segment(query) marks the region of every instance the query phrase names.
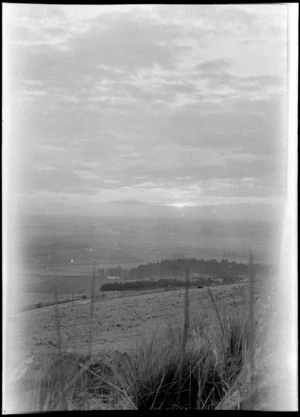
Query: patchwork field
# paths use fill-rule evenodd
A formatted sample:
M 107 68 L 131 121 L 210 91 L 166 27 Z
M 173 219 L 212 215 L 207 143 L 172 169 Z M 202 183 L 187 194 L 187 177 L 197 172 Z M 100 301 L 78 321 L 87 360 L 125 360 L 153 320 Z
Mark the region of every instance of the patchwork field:
M 18 247 L 22 261 L 22 267 L 25 271 L 34 273 L 34 269 L 38 269 L 38 273 L 47 275 L 49 270 L 52 274 L 74 275 L 90 270 L 94 258 L 99 265 L 122 265 L 130 267 L 134 264 L 146 262 L 158 261 L 166 258 L 189 257 L 197 257 L 234 260 L 238 262 L 248 261 L 248 248 L 254 249 L 255 260 L 264 262 L 268 260 L 274 249 L 276 230 L 273 224 L 266 222 L 223 220 L 167 219 L 149 218 L 140 219 L 100 217 L 96 218 L 54 218 L 44 216 L 39 219 L 27 219 L 22 225 Z

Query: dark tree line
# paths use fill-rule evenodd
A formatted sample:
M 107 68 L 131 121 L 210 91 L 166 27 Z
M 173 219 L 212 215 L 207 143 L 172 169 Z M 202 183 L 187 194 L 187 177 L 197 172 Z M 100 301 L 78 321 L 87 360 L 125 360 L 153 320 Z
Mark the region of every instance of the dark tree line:
M 106 283 L 101 286 L 101 291 L 118 291 L 139 290 L 150 289 L 161 288 L 174 287 L 178 288 L 186 286 L 185 281 L 174 279 L 161 279 L 159 280 L 142 280 L 125 282 L 111 283 Z
M 129 279 L 133 280 L 153 278 L 159 276 L 171 276 L 177 273 L 183 273 L 187 264 L 190 269 L 190 273 L 203 274 L 214 276 L 228 277 L 249 276 L 250 268 L 249 264 L 237 263 L 234 261 L 230 262 L 227 260 L 218 261 L 214 259 L 210 260 L 196 260 L 195 258 L 187 259 L 177 258 L 179 259 L 167 259 L 160 262 L 146 264 L 137 266 L 129 271 Z M 263 275 L 269 271 L 270 267 L 262 264 L 256 263 L 253 267 L 255 275 Z

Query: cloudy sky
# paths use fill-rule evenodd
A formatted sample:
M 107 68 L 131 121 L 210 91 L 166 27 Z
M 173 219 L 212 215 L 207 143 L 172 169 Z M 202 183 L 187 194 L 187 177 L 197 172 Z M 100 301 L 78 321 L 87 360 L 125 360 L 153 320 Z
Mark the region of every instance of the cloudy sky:
M 286 134 L 285 111 L 286 101 L 287 5 L 196 5 L 74 6 L 6 4 L 4 10 L 4 132 L 9 143 L 6 159 L 10 180 L 10 196 L 13 202 L 24 210 L 69 213 L 81 212 L 110 200 L 135 199 L 157 204 L 209 204 L 247 202 L 276 202 L 285 194 L 285 160 Z

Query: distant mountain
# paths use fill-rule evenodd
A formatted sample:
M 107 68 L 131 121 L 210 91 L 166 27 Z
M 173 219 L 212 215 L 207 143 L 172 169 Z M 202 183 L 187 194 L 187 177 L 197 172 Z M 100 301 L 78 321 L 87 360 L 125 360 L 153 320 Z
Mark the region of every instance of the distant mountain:
M 115 205 L 128 205 L 145 206 L 151 206 L 151 204 L 139 200 L 133 199 L 129 199 L 127 200 L 122 200 L 112 201 L 105 203 L 102 204 L 104 205 L 108 205 L 106 204 Z
M 223 205 L 195 206 L 191 207 L 187 206 L 181 207 L 154 205 L 138 200 L 122 200 L 103 203 L 98 208 L 98 215 L 103 216 L 119 217 L 158 218 L 177 218 L 206 220 L 218 219 L 260 221 L 275 221 L 280 220 L 281 214 L 281 207 L 277 205 L 265 204 L 231 204 Z
M 155 206 L 142 201 L 131 199 L 133 200 L 128 200 L 112 201 L 101 204 L 98 209 L 98 215 L 104 215 L 122 217 L 157 217 L 156 212 L 160 210 L 164 206 Z M 160 216 L 162 213 L 157 214 Z

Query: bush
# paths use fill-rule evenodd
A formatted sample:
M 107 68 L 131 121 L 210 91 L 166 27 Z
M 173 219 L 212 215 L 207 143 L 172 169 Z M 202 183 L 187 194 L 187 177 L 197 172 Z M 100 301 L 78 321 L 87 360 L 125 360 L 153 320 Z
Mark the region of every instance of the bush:
M 245 336 L 245 322 L 230 319 L 223 323 L 224 335 L 222 335 L 220 329 L 217 333 L 213 331 L 199 334 L 199 329 L 192 329 L 189 334 L 189 342 L 185 351 L 182 351 L 182 332 L 178 329 L 170 328 L 165 338 L 159 335 L 155 336 L 148 342 L 143 341 L 137 348 L 132 358 L 123 365 L 121 375 L 121 385 L 138 409 L 200 409 L 211 410 L 215 408 L 235 381 L 245 364 L 245 357 L 243 353 L 249 349 L 248 340 Z M 201 340 L 201 343 L 191 343 L 191 339 Z

